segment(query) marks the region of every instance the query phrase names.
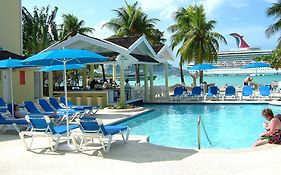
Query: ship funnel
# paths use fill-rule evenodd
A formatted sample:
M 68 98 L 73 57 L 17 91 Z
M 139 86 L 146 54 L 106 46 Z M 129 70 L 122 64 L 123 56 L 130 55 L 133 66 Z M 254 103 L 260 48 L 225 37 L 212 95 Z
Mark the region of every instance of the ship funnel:
M 243 36 L 238 34 L 239 33 L 231 33 L 230 35 L 234 37 L 236 39 L 237 47 L 240 48 L 249 48 L 250 47 L 243 38 Z

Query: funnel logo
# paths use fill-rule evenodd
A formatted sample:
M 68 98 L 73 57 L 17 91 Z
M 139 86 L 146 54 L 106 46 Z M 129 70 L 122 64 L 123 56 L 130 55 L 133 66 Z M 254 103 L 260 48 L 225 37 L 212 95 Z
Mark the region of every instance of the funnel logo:
M 237 47 L 240 48 L 249 48 L 250 47 L 243 38 L 244 37 L 236 33 L 231 33 L 230 35 L 234 37 L 236 39 Z

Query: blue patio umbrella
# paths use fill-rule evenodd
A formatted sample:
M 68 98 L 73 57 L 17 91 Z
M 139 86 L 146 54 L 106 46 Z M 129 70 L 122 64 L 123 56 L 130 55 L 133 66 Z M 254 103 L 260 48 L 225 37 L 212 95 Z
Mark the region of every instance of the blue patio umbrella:
M 55 71 L 59 71 L 64 70 L 64 66 L 62 65 L 56 65 L 52 66 L 47 66 L 43 67 L 38 71 L 46 72 Z M 66 66 L 66 70 L 75 69 L 82 69 L 86 67 L 86 65 L 84 64 L 67 64 Z
M 256 63 L 251 63 L 244 66 L 244 68 L 256 68 L 267 67 L 271 67 L 271 64 L 260 62 L 254 62 Z
M 53 50 L 49 51 L 41 52 L 26 59 L 22 61 L 25 64 L 36 65 L 41 66 L 62 65 L 63 65 L 64 69 L 64 84 L 65 98 L 66 100 L 67 98 L 67 87 L 66 74 L 67 64 L 80 64 L 95 63 L 99 63 L 104 62 L 108 60 L 109 59 L 105 57 L 96 53 L 90 51 L 78 49 L 60 49 L 58 50 Z M 67 142 L 69 145 L 69 131 L 68 110 L 68 105 L 67 100 L 66 101 L 66 108 L 67 138 Z
M 257 68 L 266 67 L 271 67 L 271 64 L 260 62 L 254 62 L 256 63 L 251 63 L 244 66 L 242 67 L 245 68 L 256 68 L 256 75 L 257 73 Z
M 187 70 L 189 70 L 193 71 L 202 70 L 214 69 L 218 67 L 211 64 L 198 64 L 196 65 L 195 65 L 192 67 Z
M 12 69 L 19 68 L 30 67 L 34 67 L 31 65 L 25 65 L 20 61 L 22 60 L 20 60 L 9 58 L 10 59 L 1 60 L 0 63 L 0 69 L 9 69 L 10 77 L 10 82 L 11 98 L 11 102 L 12 104 L 14 103 L 13 94 L 13 82 Z M 12 115 L 14 115 L 14 105 L 12 105 L 12 111 Z

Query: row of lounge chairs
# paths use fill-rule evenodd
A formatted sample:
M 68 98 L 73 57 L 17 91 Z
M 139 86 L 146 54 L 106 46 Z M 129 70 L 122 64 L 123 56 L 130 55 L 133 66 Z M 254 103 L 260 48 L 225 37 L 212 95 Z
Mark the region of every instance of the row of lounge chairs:
M 56 151 L 60 142 L 60 138 L 68 132 L 66 131 L 71 132 L 71 138 L 74 145 L 76 151 L 83 151 L 83 146 L 88 144 L 88 137 L 92 140 L 96 138 L 100 141 L 102 148 L 105 153 L 108 153 L 110 149 L 113 135 L 117 134 L 121 134 L 121 135 L 125 144 L 128 141 L 130 128 L 123 126 L 119 126 L 105 125 L 98 119 L 91 117 L 85 117 L 77 120 L 77 124 L 70 124 L 67 131 L 67 127 L 68 126 L 64 125 L 54 126 L 48 116 L 31 116 L 27 115 L 25 118 L 31 127 L 31 130 L 27 131 L 20 131 L 19 135 L 25 146 L 26 150 L 31 150 L 32 145 L 34 137 L 46 137 L 48 140 L 49 146 L 52 151 Z M 30 145 L 26 142 L 27 137 L 31 137 Z M 54 147 L 53 145 L 52 140 L 56 141 Z M 125 132 L 127 132 L 126 137 L 124 135 Z M 77 142 L 80 141 L 80 143 Z
M 214 99 L 218 100 L 221 98 L 222 100 L 226 100 L 231 99 L 237 100 L 238 96 L 240 100 L 249 99 L 253 99 L 256 97 L 254 93 L 253 88 L 250 86 L 243 86 L 242 90 L 241 95 L 238 95 L 236 88 L 233 86 L 228 86 L 225 88 L 225 92 L 223 94 L 219 92 L 219 88 L 216 86 L 212 86 L 208 87 L 208 92 L 204 93 L 201 87 L 197 86 L 192 88 L 191 93 L 186 93 L 185 89 L 183 86 L 179 86 L 174 89 L 174 93 L 171 97 L 172 100 L 181 100 L 185 99 L 187 100 L 191 100 L 195 97 L 198 101 L 201 97 L 202 100 Z M 266 86 L 260 86 L 259 89 L 258 99 L 262 99 L 260 98 L 267 99 L 265 98 L 271 99 L 271 95 L 270 86 L 264 85 Z
M 64 122 L 63 122 L 66 116 L 65 99 L 60 97 L 60 103 L 54 98 L 49 98 L 49 100 L 43 99 L 38 100 L 38 105 L 35 104 L 31 101 L 24 101 L 24 106 L 29 113 L 29 114 L 25 116 L 25 119 L 16 119 L 11 116 L 7 117 L 7 113 L 12 114 L 11 104 L 6 104 L 0 96 L 0 126 L 6 127 L 11 124 L 19 133 L 19 135 L 25 146 L 27 150 L 30 150 L 35 137 L 47 137 L 50 148 L 54 151 L 57 150 L 58 145 L 61 137 L 67 133 L 67 132 L 71 132 L 71 137 L 77 151 L 82 150 L 82 145 L 87 145 L 88 137 L 93 138 L 97 138 L 100 142 L 105 153 L 109 152 L 113 135 L 120 133 L 122 136 L 125 143 L 128 139 L 129 135 L 129 130 L 127 127 L 117 126 L 103 125 L 101 121 L 93 116 L 89 117 L 88 118 L 89 114 L 95 114 L 98 110 L 100 106 L 77 106 L 68 101 L 69 110 L 67 109 L 70 116 L 69 118 L 72 123 L 70 124 L 68 129 Z M 25 126 L 28 128 L 24 131 L 20 131 L 17 126 Z M 56 120 L 51 120 L 50 118 L 52 114 L 56 114 L 54 117 Z M 26 139 L 31 139 L 30 144 L 27 144 Z M 123 132 L 128 131 L 125 139 Z M 56 141 L 54 147 L 53 145 L 52 140 Z M 37 108 L 37 106 L 40 105 L 41 109 Z M 59 118 L 60 122 L 53 122 L 58 120 Z M 80 145 L 78 144 L 78 140 L 80 141 Z

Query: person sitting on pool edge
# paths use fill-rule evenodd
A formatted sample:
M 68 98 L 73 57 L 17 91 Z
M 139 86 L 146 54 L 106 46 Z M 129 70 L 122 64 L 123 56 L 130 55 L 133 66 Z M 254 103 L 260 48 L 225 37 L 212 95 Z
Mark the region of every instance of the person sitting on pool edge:
M 262 111 L 262 116 L 268 121 L 269 121 L 268 123 L 264 124 L 266 131 L 265 131 L 261 134 L 259 138 L 254 145 L 255 146 L 259 146 L 267 143 L 274 144 L 276 143 L 277 144 L 281 143 L 281 122 L 279 118 L 280 117 L 274 117 L 272 110 L 267 108 Z

